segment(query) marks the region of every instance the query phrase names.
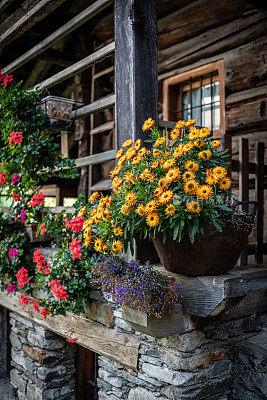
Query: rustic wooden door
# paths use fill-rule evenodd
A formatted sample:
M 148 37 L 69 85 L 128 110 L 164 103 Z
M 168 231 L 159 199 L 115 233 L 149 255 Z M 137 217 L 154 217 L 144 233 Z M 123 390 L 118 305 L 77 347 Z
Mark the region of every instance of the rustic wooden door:
M 78 345 L 77 347 L 76 364 L 76 400 L 97 400 L 98 396 L 97 395 L 97 388 L 96 384 L 97 376 L 97 354 L 83 347 Z

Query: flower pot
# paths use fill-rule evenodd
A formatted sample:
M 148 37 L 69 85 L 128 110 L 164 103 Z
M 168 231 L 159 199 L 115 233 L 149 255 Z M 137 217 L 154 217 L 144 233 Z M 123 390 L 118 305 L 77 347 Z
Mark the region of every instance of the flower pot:
M 158 234 L 153 240 L 156 249 L 162 263 L 166 270 L 174 273 L 191 276 L 216 275 L 224 273 L 234 268 L 242 251 L 248 235 L 249 230 L 244 227 L 244 229 L 238 229 L 236 225 L 229 223 L 223 227 L 222 232 L 215 230 L 209 233 L 202 235 L 199 241 L 197 240 L 192 244 L 187 236 L 183 238 L 180 242 L 173 240 L 171 235 L 167 235 L 167 239 L 164 245 L 162 234 Z

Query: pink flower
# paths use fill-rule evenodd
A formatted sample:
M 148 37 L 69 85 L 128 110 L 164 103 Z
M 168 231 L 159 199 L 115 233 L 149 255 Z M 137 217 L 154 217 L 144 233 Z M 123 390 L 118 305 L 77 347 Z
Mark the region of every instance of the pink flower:
M 46 231 L 47 233 L 47 229 L 45 228 L 45 224 L 44 222 L 41 226 L 40 224 L 40 235 L 44 235 L 45 233 Z
M 14 184 L 20 181 L 21 179 L 21 178 L 20 174 L 14 174 L 12 180 L 11 179 L 11 184 Z
M 50 287 L 51 287 L 50 291 L 53 293 L 56 298 L 61 299 L 65 299 L 68 297 L 69 297 L 66 291 L 65 290 L 65 286 L 60 285 L 60 280 L 54 281 L 56 280 L 51 280 L 49 283 Z
M 81 250 L 81 246 L 80 244 L 81 240 L 80 239 L 78 240 L 74 238 L 70 244 L 69 246 L 72 253 L 72 258 L 74 261 L 76 257 L 77 258 L 81 259 L 82 254 L 80 250 Z
M 25 223 L 27 218 L 27 214 L 25 210 L 22 210 L 21 213 L 21 223 Z
M 29 297 L 30 296 L 25 296 L 24 292 L 20 297 L 21 301 L 21 304 L 26 305 L 30 304 L 29 303 L 28 299 Z
M 9 284 L 7 288 L 8 295 L 9 294 L 12 292 L 16 291 L 16 286 L 11 284 Z
M 76 342 L 78 338 L 73 338 L 75 339 L 67 339 L 67 342 L 73 343 Z
M 11 249 L 10 249 L 8 254 L 9 254 L 10 259 L 14 256 L 18 255 L 18 251 L 17 248 L 13 248 Z
M 23 267 L 18 271 L 18 272 L 16 276 L 18 280 L 18 286 L 23 287 L 24 287 L 25 284 L 29 282 L 28 274 L 28 270 Z
M 3 185 L 5 184 L 6 178 L 6 172 L 4 172 L 0 174 L 0 184 Z
M 34 207 L 38 205 L 44 204 L 45 195 L 41 192 L 40 193 L 33 195 L 33 197 L 31 199 L 30 203 L 31 207 Z
M 48 308 L 46 307 L 45 307 L 41 309 L 41 315 L 42 315 L 45 320 L 47 316 L 47 315 L 51 314 L 50 313 Z
M 22 132 L 12 132 L 9 137 L 8 139 L 9 141 L 10 147 L 14 141 L 15 144 L 17 144 L 21 143 L 23 139 Z

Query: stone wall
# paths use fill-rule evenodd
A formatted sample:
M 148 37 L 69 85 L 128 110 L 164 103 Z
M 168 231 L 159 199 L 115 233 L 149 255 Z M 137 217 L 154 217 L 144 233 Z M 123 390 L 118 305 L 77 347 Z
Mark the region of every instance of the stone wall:
M 7 376 L 7 313 L 6 309 L 0 306 L 0 379 L 8 377 Z
M 235 400 L 259 400 L 264 397 L 249 397 L 250 391 L 256 388 L 259 379 L 263 379 L 262 372 L 263 362 L 257 362 L 259 351 L 255 356 L 251 345 L 246 367 L 248 376 L 252 371 L 248 366 L 250 357 L 255 359 L 254 365 L 258 365 L 258 369 L 254 380 L 250 383 L 251 387 L 247 391 L 247 397 L 244 396 L 246 385 L 246 376 L 242 378 L 243 384 L 242 396 L 238 394 L 237 376 L 242 377 L 244 367 L 240 364 L 241 352 L 241 343 L 245 349 L 248 341 L 258 340 L 258 333 L 263 331 L 263 320 L 262 315 L 255 315 L 222 323 L 207 323 L 180 335 L 176 335 L 161 339 L 156 339 L 146 335 L 135 332 L 121 318 L 121 311 L 115 311 L 116 319 L 115 330 L 136 334 L 141 340 L 138 371 L 132 370 L 104 357 L 99 357 L 99 369 L 97 383 L 100 389 L 99 394 L 99 400 L 186 400 L 230 400 L 233 388 L 233 376 L 235 376 L 234 389 L 236 393 Z M 238 347 L 240 354 L 236 354 Z M 266 337 L 266 333 L 260 333 Z
M 11 344 L 11 358 L 12 356 L 10 379 L 16 390 L 15 400 L 75 400 L 75 346 L 69 343 L 63 338 L 47 330 L 15 313 L 10 313 L 11 332 L 10 336 Z

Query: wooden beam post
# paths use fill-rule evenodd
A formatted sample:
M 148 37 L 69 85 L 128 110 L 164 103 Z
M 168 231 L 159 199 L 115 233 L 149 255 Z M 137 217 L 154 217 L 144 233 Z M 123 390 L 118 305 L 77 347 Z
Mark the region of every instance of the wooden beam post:
M 115 82 L 116 104 L 116 147 L 119 148 L 125 140 L 131 138 L 135 141 L 137 138 L 146 139 L 147 133 L 142 131 L 142 122 L 150 117 L 157 121 L 158 117 L 157 105 L 158 99 L 157 58 L 157 33 L 156 0 L 115 0 L 114 8 L 115 26 Z

